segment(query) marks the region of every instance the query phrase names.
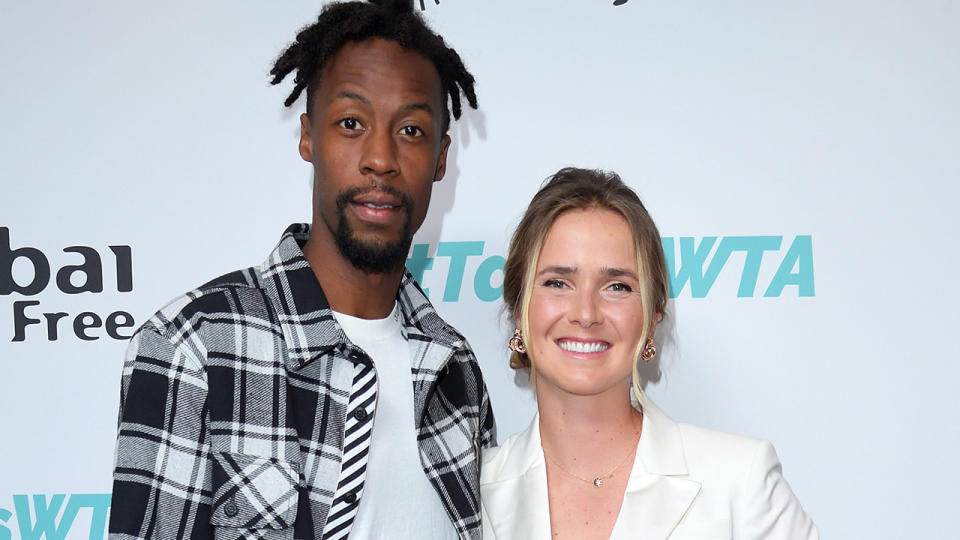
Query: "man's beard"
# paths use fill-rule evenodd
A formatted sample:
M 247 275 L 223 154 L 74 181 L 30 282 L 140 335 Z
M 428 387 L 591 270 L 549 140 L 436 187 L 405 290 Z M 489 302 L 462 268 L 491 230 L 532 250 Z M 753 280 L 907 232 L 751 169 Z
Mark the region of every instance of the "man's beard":
M 412 242 L 413 233 L 410 229 L 410 216 L 413 211 L 413 201 L 409 195 L 388 185 L 352 188 L 338 194 L 336 201 L 337 211 L 337 225 L 335 230 L 331 230 L 338 250 L 354 267 L 363 272 L 371 274 L 389 273 L 404 265 Z M 346 217 L 345 210 L 352 200 L 371 191 L 378 191 L 390 194 L 400 200 L 405 217 L 399 240 L 389 242 L 376 241 L 365 242 L 357 238 Z

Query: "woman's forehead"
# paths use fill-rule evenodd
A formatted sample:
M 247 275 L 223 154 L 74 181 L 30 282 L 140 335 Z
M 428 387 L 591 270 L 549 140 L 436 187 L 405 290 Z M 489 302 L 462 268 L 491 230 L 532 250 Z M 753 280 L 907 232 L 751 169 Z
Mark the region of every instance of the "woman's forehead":
M 636 272 L 636 249 L 632 231 L 627 221 L 620 214 L 606 209 L 592 208 L 581 210 L 571 210 L 560 215 L 550 227 L 544 239 L 537 263 L 537 273 L 548 267 L 568 273 L 585 273 Z

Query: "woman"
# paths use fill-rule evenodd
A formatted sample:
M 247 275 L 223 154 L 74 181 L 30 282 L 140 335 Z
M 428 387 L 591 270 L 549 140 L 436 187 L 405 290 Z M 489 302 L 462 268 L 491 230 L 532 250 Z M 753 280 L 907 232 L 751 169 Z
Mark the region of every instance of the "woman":
M 504 299 L 518 328 L 510 342 L 512 368 L 531 370 L 539 409 L 529 428 L 485 453 L 481 473 L 484 539 L 711 539 L 818 539 L 818 532 L 783 479 L 776 455 L 770 443 L 673 422 L 645 396 L 639 384 L 638 362 L 652 360 L 656 352 L 652 340 L 668 299 L 667 276 L 658 230 L 636 194 L 614 174 L 568 167 L 555 174 L 534 197 L 513 237 L 504 271 Z

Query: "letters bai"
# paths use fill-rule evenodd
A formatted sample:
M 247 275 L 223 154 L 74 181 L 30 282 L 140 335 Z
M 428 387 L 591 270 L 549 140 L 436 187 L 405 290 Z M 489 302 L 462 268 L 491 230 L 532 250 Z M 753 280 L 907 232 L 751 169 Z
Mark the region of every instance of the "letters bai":
M 34 296 L 45 290 L 51 282 L 52 276 L 57 289 L 65 294 L 100 293 L 104 291 L 103 259 L 97 250 L 88 246 L 70 246 L 62 249 L 67 255 L 80 255 L 79 264 L 67 264 L 58 269 L 54 277 L 49 259 L 40 249 L 33 247 L 12 248 L 10 233 L 8 227 L 0 227 L 0 295 L 10 295 L 14 293 L 24 296 Z M 70 314 L 62 311 L 38 312 L 35 308 L 41 304 L 38 300 L 18 300 L 13 302 L 14 342 L 25 341 L 27 337 L 27 328 L 33 325 L 45 326 L 47 340 L 54 341 L 59 338 L 61 320 L 71 318 Z M 72 317 L 72 330 L 77 338 L 86 341 L 98 340 L 100 336 L 91 332 L 97 328 L 103 328 L 109 337 L 119 340 L 130 338 L 120 330 L 134 327 L 134 317 L 126 311 L 116 311 L 104 317 L 90 311 L 84 311 Z M 131 247 L 126 245 L 112 245 L 108 248 L 112 251 L 116 272 L 116 291 L 122 293 L 133 291 L 133 273 Z M 32 278 L 26 283 L 17 282 L 14 275 L 14 265 L 18 262 L 32 266 Z

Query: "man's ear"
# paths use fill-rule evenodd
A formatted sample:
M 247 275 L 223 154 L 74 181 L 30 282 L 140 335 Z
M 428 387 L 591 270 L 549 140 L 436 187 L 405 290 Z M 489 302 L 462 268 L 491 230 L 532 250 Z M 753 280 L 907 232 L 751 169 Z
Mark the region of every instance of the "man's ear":
M 434 182 L 437 182 L 443 179 L 446 171 L 446 163 L 447 155 L 451 141 L 450 135 L 445 134 L 441 144 L 441 149 L 438 157 L 436 170 L 434 177 Z
M 299 145 L 299 153 L 303 160 L 312 163 L 312 139 L 310 129 L 310 119 L 306 113 L 300 114 L 301 131 Z

